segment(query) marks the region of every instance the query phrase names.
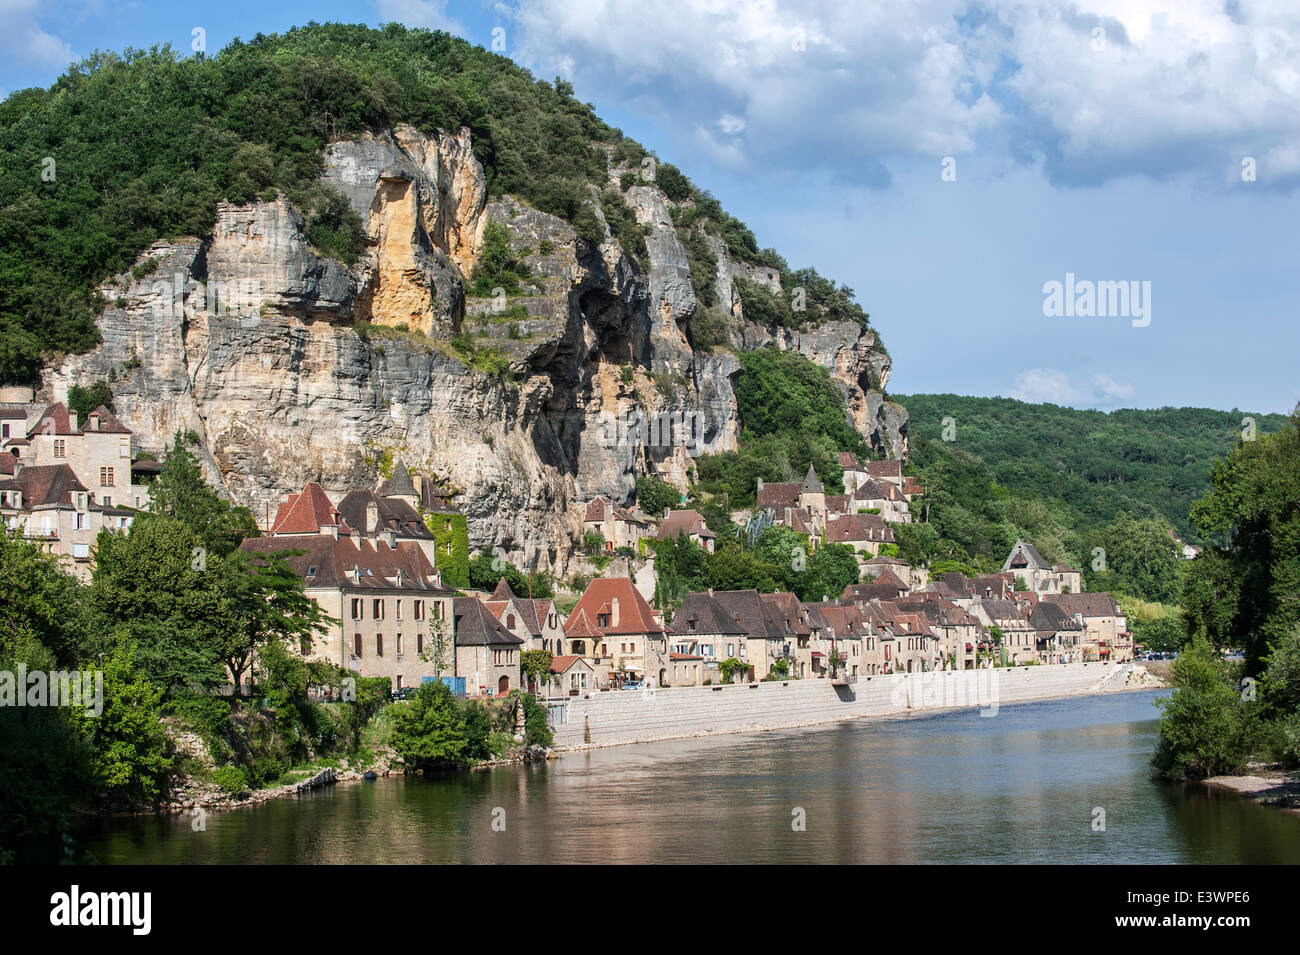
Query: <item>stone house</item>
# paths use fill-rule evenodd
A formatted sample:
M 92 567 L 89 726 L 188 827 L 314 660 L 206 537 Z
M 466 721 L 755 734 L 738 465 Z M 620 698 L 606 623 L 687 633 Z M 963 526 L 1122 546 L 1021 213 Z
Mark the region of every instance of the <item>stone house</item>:
M 852 681 L 860 675 L 874 675 L 880 672 L 881 652 L 879 641 L 859 609 L 852 605 L 823 602 L 810 605 L 822 619 L 823 625 L 813 641 L 812 660 L 812 675 L 818 678 L 832 678 L 830 663 L 833 653 L 838 655 L 841 661 L 835 676 L 846 676 Z
M 133 433 L 102 405 L 86 415 L 86 421 L 79 426 L 77 415 L 69 412 L 63 403 L 53 403 L 37 416 L 26 433 L 27 448 L 18 456 L 29 465 L 68 465 L 101 506 L 147 509 L 150 493 L 147 483 L 133 481 Z
M 565 655 L 564 622 L 553 599 L 517 597 L 503 576 L 485 603 L 494 616 L 510 631 L 525 641 L 525 650 L 546 650 L 557 656 Z
M 757 590 L 717 591 L 712 595 L 734 623 L 744 631 L 745 637 L 736 642 L 736 654 L 727 653 L 748 666 L 752 679 L 760 679 L 768 674 L 776 660 L 786 658 L 785 647 L 791 641 L 785 631 L 785 625 L 776 611 Z
M 747 633 L 715 598 L 713 592 L 689 592 L 673 615 L 669 629 L 670 650 L 675 653 L 696 655 L 713 664 L 732 657 L 745 658 L 744 641 Z
M 455 624 L 455 676 L 465 678 L 467 696 L 503 696 L 522 686 L 521 653 L 524 648 L 524 641 L 504 627 L 478 597 L 455 597 L 454 602 Z
M 1083 648 L 1085 628 L 1082 621 L 1058 604 L 1045 599 L 1036 601 L 1029 613 L 1029 621 L 1034 630 L 1039 660 L 1049 664 L 1083 662 Z
M 570 614 L 565 626 L 565 640 L 570 653 L 585 656 L 603 683 L 620 682 L 629 678 L 644 678 L 661 687 L 669 680 L 668 635 L 659 618 L 629 578 L 598 578 L 591 581 Z
M 850 507 L 850 513 L 860 513 L 864 511 L 876 511 L 886 522 L 899 523 L 911 523 L 911 517 L 908 503 L 899 487 L 889 482 L 873 479 L 868 479 L 853 492 Z
M 863 514 L 853 514 L 842 516 L 833 516 L 825 526 L 825 539 L 827 543 L 847 544 L 857 552 L 860 569 L 868 559 L 878 556 L 882 545 L 895 542 L 894 532 L 879 515 Z
M 595 672 L 584 657 L 576 655 L 559 655 L 552 658 L 546 690 L 546 695 L 550 698 L 558 698 L 576 696 L 583 696 L 595 689 L 596 685 Z
M 1081 574 L 1076 570 L 1072 570 L 1062 565 L 1050 565 L 1032 545 L 1022 540 L 1018 540 L 1004 563 L 1003 571 L 1012 574 L 1023 581 L 1027 589 L 1039 594 L 1079 593 L 1082 589 Z
M 390 533 L 397 541 L 410 541 L 420 546 L 432 564 L 437 565 L 436 536 L 426 525 L 419 510 L 420 496 L 415 488 L 408 470 L 401 460 L 395 466 L 392 478 L 383 486 L 383 492 L 353 489 L 338 502 L 337 510 L 346 524 L 363 534 L 376 533 Z
M 825 489 L 811 465 L 803 482 L 766 483 L 760 478 L 757 482 L 757 509 L 770 511 L 774 523 L 793 527 L 801 532 L 816 537 L 824 532 L 827 522 L 828 510 Z M 792 515 L 797 513 L 802 528 L 795 525 Z
M 306 595 L 336 622 L 314 640 L 307 654 L 311 658 L 324 660 L 365 677 L 389 677 L 394 690 L 418 685 L 424 680 L 455 673 L 456 660 L 452 591 L 442 586 L 439 574 L 418 545 L 377 536 L 365 537 L 334 524 L 318 535 L 286 534 L 245 540 L 240 548 L 254 555 L 295 550 L 304 552 L 287 559 L 288 564 L 304 581 Z
M 654 529 L 653 521 L 638 509 L 633 510 L 617 505 L 607 497 L 599 496 L 588 503 L 584 516 L 583 533 L 597 533 L 603 538 L 605 551 L 612 551 L 625 548 L 639 552 L 640 541 L 651 536 Z
M 939 669 L 975 669 L 978 651 L 982 643 L 987 643 L 987 632 L 975 616 L 953 602 L 937 595 L 925 594 L 913 599 L 898 602 L 898 606 L 905 611 L 923 614 L 938 643 Z
M 1002 632 L 1001 652 L 1009 664 L 1024 664 L 1039 661 L 1036 633 L 1027 616 L 1014 600 L 991 598 L 981 598 L 971 601 L 970 611 L 987 628 L 996 627 Z
M 127 531 L 136 511 L 100 504 L 68 464 L 24 465 L 23 459 L 11 460 L 14 474 L 0 477 L 0 520 L 12 530 L 20 530 L 24 537 L 38 541 L 43 551 L 57 556 L 65 569 L 84 582 L 88 582 L 93 573 L 95 544 L 100 530 L 107 529 L 114 532 Z
M 716 536 L 708 527 L 701 514 L 692 509 L 678 509 L 666 508 L 657 535 L 657 540 L 666 540 L 684 534 L 691 540 L 710 553 L 714 553 Z
M 786 592 L 762 594 L 761 598 L 775 613 L 782 625 L 785 637 L 781 650 L 788 667 L 789 676 L 801 679 L 810 677 L 813 671 L 812 644 L 819 635 L 819 631 L 824 627 L 824 618 L 806 605 L 794 594 Z
M 1084 629 L 1080 643 L 1085 660 L 1108 660 L 1114 662 L 1130 662 L 1133 658 L 1133 635 L 1129 631 L 1126 617 L 1122 609 L 1108 592 L 1089 593 L 1050 594 L 1043 597 L 1043 601 L 1055 604 L 1077 619 Z

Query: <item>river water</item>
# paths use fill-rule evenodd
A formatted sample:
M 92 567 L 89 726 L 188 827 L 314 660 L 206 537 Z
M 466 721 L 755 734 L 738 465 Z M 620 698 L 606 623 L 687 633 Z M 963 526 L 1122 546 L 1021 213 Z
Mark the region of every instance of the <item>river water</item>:
M 1300 818 L 1202 788 L 1153 781 L 1148 761 L 1155 744 L 1157 690 L 1004 706 L 990 719 L 973 710 L 782 731 L 647 744 L 568 754 L 546 764 L 422 778 L 350 783 L 229 813 L 207 813 L 205 831 L 194 831 L 189 816 L 102 822 L 81 836 L 103 863 L 394 863 L 687 862 L 930 863 L 1300 863 Z

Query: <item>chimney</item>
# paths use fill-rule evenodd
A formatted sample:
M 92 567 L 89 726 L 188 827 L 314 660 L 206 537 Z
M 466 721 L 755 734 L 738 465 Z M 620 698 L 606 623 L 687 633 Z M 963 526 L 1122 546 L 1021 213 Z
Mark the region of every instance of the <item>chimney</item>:
M 611 626 L 615 627 L 619 626 L 620 621 L 619 598 L 615 597 L 611 599 Z
M 378 511 L 377 504 L 372 500 L 366 504 L 365 519 L 365 525 L 362 529 L 362 535 L 372 537 L 378 532 Z
M 760 492 L 764 489 L 764 482 L 761 477 L 757 479 L 757 491 Z
M 74 432 L 78 430 L 78 420 L 79 416 L 77 412 L 68 411 L 68 417 L 70 426 L 70 430 Z
M 708 594 L 711 599 L 714 595 L 714 588 L 710 587 L 708 589 Z
M 665 507 L 664 512 L 664 519 L 667 520 L 671 516 L 672 510 L 670 507 Z

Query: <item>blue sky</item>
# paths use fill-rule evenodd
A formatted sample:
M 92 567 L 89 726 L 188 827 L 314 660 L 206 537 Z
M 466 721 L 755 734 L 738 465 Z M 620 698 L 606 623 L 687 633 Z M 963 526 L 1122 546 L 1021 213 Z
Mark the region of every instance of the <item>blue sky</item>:
M 168 43 L 189 52 L 198 26 L 208 49 L 315 19 L 438 27 L 489 47 L 496 28 L 506 54 L 541 77 L 565 76 L 602 117 L 678 165 L 796 266 L 809 264 L 854 288 L 895 359 L 890 391 L 1004 395 L 1100 409 L 1176 405 L 1288 412 L 1300 399 L 1296 359 L 1300 327 L 1300 7 L 1286 0 L 1074 0 L 1008 0 L 988 6 L 966 0 L 878 0 L 868 6 L 827 0 L 662 0 L 655 5 L 623 0 L 291 2 L 279 4 L 0 0 L 0 92 L 53 82 L 70 61 L 95 50 Z M 1151 282 L 1150 323 L 1140 328 L 1124 317 L 1045 317 L 1044 284 L 1076 280 Z

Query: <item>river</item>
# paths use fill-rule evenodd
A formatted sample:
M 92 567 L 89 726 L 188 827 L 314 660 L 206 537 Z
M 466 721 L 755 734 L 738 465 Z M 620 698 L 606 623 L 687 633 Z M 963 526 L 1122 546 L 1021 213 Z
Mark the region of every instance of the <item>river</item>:
M 102 863 L 539 863 L 544 862 L 795 863 L 1300 863 L 1300 818 L 1200 787 L 1160 783 L 1151 778 L 1148 761 L 1156 740 L 1156 690 L 1003 706 L 992 719 L 968 709 L 929 716 L 843 723 L 793 730 L 655 743 L 568 754 L 542 765 L 502 767 L 435 778 L 393 778 L 346 784 L 229 813 L 207 813 L 205 831 L 193 831 L 190 816 L 100 821 L 80 836 Z

